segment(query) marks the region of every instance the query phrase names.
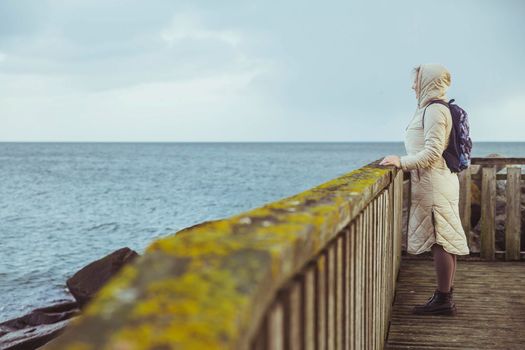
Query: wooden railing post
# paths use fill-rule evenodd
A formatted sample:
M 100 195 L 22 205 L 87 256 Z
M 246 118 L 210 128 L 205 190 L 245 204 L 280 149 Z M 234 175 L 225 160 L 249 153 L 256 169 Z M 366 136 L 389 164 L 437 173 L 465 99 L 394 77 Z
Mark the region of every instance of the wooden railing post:
M 507 167 L 506 196 L 506 210 L 505 233 L 505 260 L 520 260 L 520 245 L 521 223 L 520 194 L 521 196 L 521 168 L 517 167 Z
M 345 243 L 347 238 L 347 234 L 340 234 L 336 240 L 335 263 L 336 272 L 335 279 L 336 283 L 335 314 L 336 345 L 336 349 L 343 349 L 345 325 L 344 312 L 346 301 L 344 295 L 345 271 L 344 257 Z
M 281 299 L 277 299 L 270 307 L 268 318 L 268 350 L 284 350 L 284 307 Z
M 315 292 L 316 288 L 316 265 L 311 263 L 307 267 L 304 276 L 304 286 L 305 284 L 304 293 L 304 325 L 305 329 L 303 338 L 305 350 L 312 350 L 316 349 L 316 316 L 315 312 L 316 308 L 315 301 L 316 303 L 316 296 Z
M 326 265 L 327 267 L 327 255 L 325 250 L 318 258 L 317 261 L 316 282 L 317 280 L 316 290 L 316 314 L 317 326 L 316 339 L 317 349 L 326 349 L 327 345 L 326 341 L 327 335 L 327 290 L 326 285 L 327 273 Z
M 460 191 L 460 199 L 459 206 L 460 216 L 462 224 L 467 240 L 468 246 L 472 247 L 473 240 L 471 233 L 471 168 L 469 167 L 459 173 Z
M 482 259 L 490 260 L 494 260 L 495 256 L 495 212 L 496 190 L 496 171 L 495 166 L 487 166 L 482 168 L 481 209 L 481 238 L 480 255 Z
M 392 266 L 393 271 L 392 275 L 393 281 L 392 281 L 394 289 L 397 278 L 399 270 L 401 259 L 401 250 L 403 235 L 402 231 L 403 203 L 403 195 L 404 187 L 403 172 L 399 171 L 396 175 L 394 179 L 394 195 L 394 200 L 392 204 L 393 218 L 393 246 L 394 258 Z

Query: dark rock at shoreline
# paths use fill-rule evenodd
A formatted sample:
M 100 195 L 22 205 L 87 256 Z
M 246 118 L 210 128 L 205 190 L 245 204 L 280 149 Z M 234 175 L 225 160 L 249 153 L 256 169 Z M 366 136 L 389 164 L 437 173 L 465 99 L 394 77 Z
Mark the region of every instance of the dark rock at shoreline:
M 23 316 L 0 323 L 0 350 L 30 350 L 39 348 L 62 333 L 71 319 L 80 315 L 82 309 L 102 286 L 125 265 L 140 256 L 134 251 L 126 247 L 115 251 L 103 258 L 95 261 L 85 266 L 68 279 L 66 283 L 71 293 L 77 301 L 69 301 L 56 304 L 46 307 L 38 308 Z
M 83 308 L 92 298 L 101 287 L 126 264 L 130 262 L 138 256 L 136 252 L 126 247 L 113 252 L 105 257 L 91 263 L 84 267 L 67 280 L 67 285 L 71 293 L 77 301 L 80 308 Z
M 47 307 L 35 309 L 24 316 L 0 323 L 0 347 L 5 350 L 19 350 L 34 349 L 41 346 L 57 336 L 62 332 L 71 318 L 79 314 L 80 310 L 76 301 L 68 301 Z

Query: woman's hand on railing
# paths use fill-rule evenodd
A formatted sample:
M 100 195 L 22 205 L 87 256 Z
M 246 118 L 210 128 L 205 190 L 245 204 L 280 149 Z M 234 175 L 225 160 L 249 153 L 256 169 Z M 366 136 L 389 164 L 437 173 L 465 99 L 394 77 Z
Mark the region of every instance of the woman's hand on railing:
M 400 157 L 396 155 L 388 155 L 378 164 L 381 165 L 393 165 L 397 167 L 397 168 L 401 168 L 400 161 Z

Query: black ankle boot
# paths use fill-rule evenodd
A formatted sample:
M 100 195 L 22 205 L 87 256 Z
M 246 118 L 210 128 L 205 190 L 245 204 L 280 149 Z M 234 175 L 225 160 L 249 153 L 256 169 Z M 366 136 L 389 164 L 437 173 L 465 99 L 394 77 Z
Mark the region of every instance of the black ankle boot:
M 449 292 L 442 292 L 437 289 L 435 289 L 433 296 L 429 298 L 425 304 L 421 305 L 417 305 L 412 309 L 412 313 L 420 315 L 447 315 L 451 316 L 456 315 L 457 312 L 455 304 L 452 299 L 453 286 Z

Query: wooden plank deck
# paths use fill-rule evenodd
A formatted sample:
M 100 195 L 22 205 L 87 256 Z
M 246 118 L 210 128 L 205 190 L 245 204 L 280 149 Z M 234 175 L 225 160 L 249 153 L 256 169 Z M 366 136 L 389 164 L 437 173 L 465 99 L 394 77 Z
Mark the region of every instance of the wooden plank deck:
M 436 285 L 434 268 L 432 258 L 421 259 L 403 256 L 398 280 L 387 341 L 384 349 L 525 349 L 525 262 L 487 261 L 458 260 L 454 284 L 454 298 L 457 308 L 457 316 L 440 316 L 414 315 L 410 312 L 413 305 L 424 303 L 432 294 Z

